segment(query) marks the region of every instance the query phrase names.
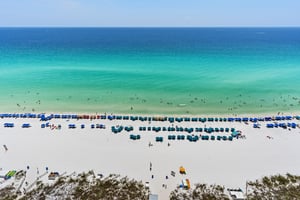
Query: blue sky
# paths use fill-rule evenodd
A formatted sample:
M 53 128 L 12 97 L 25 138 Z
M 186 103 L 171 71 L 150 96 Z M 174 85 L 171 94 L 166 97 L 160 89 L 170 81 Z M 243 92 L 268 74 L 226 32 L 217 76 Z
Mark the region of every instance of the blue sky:
M 132 26 L 136 27 L 161 26 L 173 27 L 180 26 L 244 26 L 300 26 L 300 0 L 0 0 L 0 26 L 98 26 L 102 27 L 121 26 Z

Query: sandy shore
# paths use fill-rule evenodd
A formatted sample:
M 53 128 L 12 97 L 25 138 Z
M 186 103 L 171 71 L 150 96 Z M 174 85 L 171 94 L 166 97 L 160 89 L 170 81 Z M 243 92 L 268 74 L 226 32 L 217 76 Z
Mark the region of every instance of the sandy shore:
M 151 192 L 159 195 L 160 200 L 168 199 L 169 194 L 184 178 L 188 178 L 192 184 L 199 182 L 211 184 L 215 183 L 224 185 L 228 188 L 245 188 L 246 180 L 254 180 L 266 175 L 285 173 L 300 174 L 300 162 L 298 158 L 300 135 L 300 131 L 298 127 L 294 129 L 272 128 L 266 128 L 266 124 L 275 122 L 259 122 L 261 129 L 253 128 L 253 123 L 233 122 L 171 122 L 152 121 L 150 125 L 148 121 L 115 120 L 101 119 L 92 120 L 84 119 L 53 119 L 48 123 L 56 125 L 60 124 L 62 129 L 41 128 L 41 124 L 47 123 L 38 119 L 0 118 L 0 169 L 5 170 L 25 170 L 29 166 L 28 174 L 26 180 L 29 184 L 35 181 L 36 177 L 42 175 L 46 170 L 46 166 L 51 171 L 70 174 L 74 171 L 78 173 L 92 169 L 97 173 L 107 175 L 111 173 L 119 174 L 145 182 L 149 181 Z M 161 131 L 157 133 L 153 131 L 139 131 L 139 126 L 172 127 L 181 126 L 179 127 L 202 128 L 208 127 L 219 128 L 234 128 L 241 131 L 247 139 L 233 139 L 233 141 L 213 141 L 199 140 L 193 143 L 186 140 L 168 140 L 168 135 L 223 135 L 229 136 L 231 133 L 219 132 L 209 133 L 197 132 L 173 132 Z M 116 125 L 131 126 L 135 129 L 131 132 L 123 131 L 116 134 L 111 132 L 111 127 Z M 136 141 L 128 139 L 130 134 L 141 134 L 141 139 Z M 179 166 L 184 166 L 187 171 L 187 175 L 179 175 Z M 106 129 L 91 128 L 91 124 L 104 124 Z M 4 128 L 4 123 L 9 122 L 14 123 L 15 128 Z M 164 142 L 155 141 L 156 136 L 164 136 Z M 31 128 L 21 128 L 23 123 L 29 123 Z M 67 124 L 76 124 L 76 129 L 69 129 Z M 298 124 L 300 120 L 292 119 L 284 122 L 293 122 Z M 175 177 L 171 176 L 171 170 L 176 172 Z M 84 129 L 80 128 L 81 123 L 85 125 Z M 164 183 L 168 188 L 161 187 Z M 150 162 L 153 166 L 150 172 Z M 6 144 L 7 150 L 2 146 Z M 154 145 L 149 147 L 149 142 Z M 47 181 L 47 175 L 43 180 Z M 0 188 L 6 184 L 2 183 Z

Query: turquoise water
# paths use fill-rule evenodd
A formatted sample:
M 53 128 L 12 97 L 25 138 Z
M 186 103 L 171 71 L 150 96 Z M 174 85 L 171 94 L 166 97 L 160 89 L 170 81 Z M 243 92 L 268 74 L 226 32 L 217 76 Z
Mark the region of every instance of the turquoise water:
M 0 30 L 0 112 L 44 112 L 48 111 L 59 112 L 96 112 L 170 114 L 214 114 L 283 112 L 300 110 L 300 28 L 234 28 L 164 29 L 107 28 L 91 29 L 69 29 L 43 28 L 39 29 L 4 28 Z

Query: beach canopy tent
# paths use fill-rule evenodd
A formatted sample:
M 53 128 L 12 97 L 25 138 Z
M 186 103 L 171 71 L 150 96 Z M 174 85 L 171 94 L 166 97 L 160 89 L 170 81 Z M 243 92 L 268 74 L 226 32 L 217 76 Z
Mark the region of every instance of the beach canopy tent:
M 286 120 L 292 120 L 292 116 L 286 116 L 286 118 L 285 116 Z
M 233 131 L 231 134 L 232 137 L 236 137 L 240 135 L 241 135 L 241 133 L 237 131 Z
M 14 127 L 14 123 L 4 123 L 4 127 L 7 128 L 13 128 Z
M 289 127 L 296 128 L 297 124 L 295 123 L 287 123 L 288 128 Z
M 233 122 L 234 120 L 234 118 L 228 118 L 229 123 L 230 122 Z
M 253 126 L 253 128 L 260 128 L 260 125 L 256 123 L 254 123 Z
M 140 135 L 136 135 L 130 134 L 130 139 L 133 140 L 137 140 L 141 139 L 141 136 Z
M 22 126 L 22 128 L 27 128 L 31 127 L 29 123 L 24 123 Z
M 265 121 L 271 121 L 272 119 L 272 117 L 265 117 Z
M 156 142 L 163 142 L 163 137 L 156 137 Z
M 199 121 L 203 122 L 202 123 L 206 122 L 207 118 L 199 118 Z
M 240 122 L 243 120 L 240 118 L 235 118 L 235 121 Z
M 115 116 L 110 115 L 107 117 L 110 121 L 111 120 L 115 119 Z
M 242 121 L 247 122 L 249 121 L 249 118 L 245 118 L 247 117 L 243 118 L 242 117 Z
M 179 117 L 175 118 L 175 121 L 180 122 L 184 121 L 183 120 L 183 118 L 177 118 Z
M 170 123 L 174 123 L 175 120 L 174 117 L 169 117 L 168 120 Z
M 74 124 L 70 124 L 68 125 L 69 129 L 75 129 L 76 127 L 76 125 Z
M 209 140 L 209 136 L 207 135 L 202 135 L 201 138 L 203 140 Z
M 128 132 L 133 131 L 133 126 L 127 126 L 123 129 L 126 129 L 124 130 Z
M 61 115 L 57 114 L 54 114 L 54 118 L 57 119 L 61 118 Z

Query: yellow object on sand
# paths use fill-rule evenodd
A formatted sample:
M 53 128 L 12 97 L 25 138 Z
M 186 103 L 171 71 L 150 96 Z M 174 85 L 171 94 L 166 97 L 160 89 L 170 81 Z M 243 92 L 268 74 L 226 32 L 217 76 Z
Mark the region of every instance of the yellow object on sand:
M 186 174 L 186 173 L 185 169 L 182 165 L 179 170 L 180 174 Z
M 187 187 L 187 189 L 191 189 L 189 188 L 191 187 L 189 179 L 186 179 Z

